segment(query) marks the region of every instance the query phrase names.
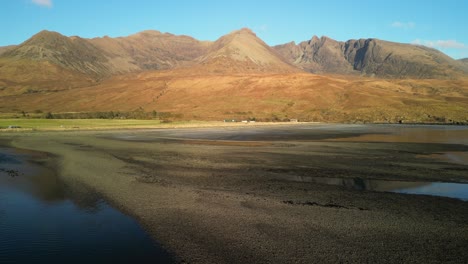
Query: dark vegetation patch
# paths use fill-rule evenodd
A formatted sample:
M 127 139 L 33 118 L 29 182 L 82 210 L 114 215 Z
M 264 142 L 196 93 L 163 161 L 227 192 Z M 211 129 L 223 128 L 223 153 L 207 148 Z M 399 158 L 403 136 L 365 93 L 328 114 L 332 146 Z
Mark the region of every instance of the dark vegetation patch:
M 20 174 L 21 173 L 17 170 L 10 169 L 0 168 L 0 172 L 4 172 L 10 176 L 10 177 L 15 178 L 13 177 L 18 177 Z
M 333 203 L 320 204 L 320 203 L 308 201 L 303 202 L 288 200 L 283 201 L 283 203 L 290 205 L 312 206 L 324 207 L 327 208 L 346 209 L 355 209 L 363 211 L 366 210 L 366 211 L 370 209 L 368 209 L 360 207 L 348 207 L 341 205 Z

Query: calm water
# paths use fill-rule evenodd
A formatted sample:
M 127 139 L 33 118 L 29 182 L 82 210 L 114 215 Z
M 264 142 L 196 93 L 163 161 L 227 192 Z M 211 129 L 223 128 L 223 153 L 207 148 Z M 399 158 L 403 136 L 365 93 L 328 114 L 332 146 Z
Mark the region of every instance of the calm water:
M 151 263 L 172 263 L 171 257 L 150 238 L 134 219 L 120 212 L 105 202 L 97 195 L 78 183 L 70 185 L 65 185 L 55 176 L 53 172 L 39 165 L 26 161 L 34 154 L 28 153 L 18 153 L 17 150 L 0 148 L 0 263 Z

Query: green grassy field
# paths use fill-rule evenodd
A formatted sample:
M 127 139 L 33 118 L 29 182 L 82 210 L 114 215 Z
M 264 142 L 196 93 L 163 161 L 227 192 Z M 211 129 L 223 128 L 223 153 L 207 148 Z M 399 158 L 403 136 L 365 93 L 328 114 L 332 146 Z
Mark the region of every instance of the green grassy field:
M 296 124 L 300 124 L 302 123 L 280 122 L 257 122 L 253 123 L 237 122 L 209 121 L 199 121 L 195 120 L 187 121 L 174 121 L 150 120 L 128 119 L 56 119 L 12 118 L 0 118 L 0 132 L 41 131 L 56 131 L 79 130 L 100 130 L 123 129 L 177 128 L 214 127 L 253 126 Z
M 0 129 L 5 130 L 14 130 L 12 129 L 8 129 L 9 126 L 17 126 L 16 130 L 62 130 L 85 129 L 106 129 L 129 128 L 147 128 L 165 125 L 159 120 L 136 120 L 104 119 L 0 119 Z

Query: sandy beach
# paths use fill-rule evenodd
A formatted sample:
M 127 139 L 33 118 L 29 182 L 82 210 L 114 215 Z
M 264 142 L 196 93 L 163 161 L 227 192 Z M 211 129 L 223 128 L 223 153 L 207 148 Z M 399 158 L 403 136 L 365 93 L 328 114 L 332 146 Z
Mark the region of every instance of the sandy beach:
M 344 126 L 340 129 L 317 125 L 303 129 L 287 126 L 266 127 L 194 128 L 144 130 L 2 133 L 2 144 L 49 153 L 44 164 L 55 169 L 68 186 L 84 184 L 103 195 L 107 201 L 138 220 L 152 236 L 174 255 L 178 262 L 201 263 L 466 263 L 468 259 L 468 202 L 450 198 L 355 190 L 346 187 L 296 181 L 297 177 L 331 177 L 390 180 L 468 182 L 468 165 L 435 158 L 442 153 L 468 152 L 468 146 L 460 144 L 410 142 L 362 142 L 343 139 L 367 134 L 367 128 L 358 126 Z

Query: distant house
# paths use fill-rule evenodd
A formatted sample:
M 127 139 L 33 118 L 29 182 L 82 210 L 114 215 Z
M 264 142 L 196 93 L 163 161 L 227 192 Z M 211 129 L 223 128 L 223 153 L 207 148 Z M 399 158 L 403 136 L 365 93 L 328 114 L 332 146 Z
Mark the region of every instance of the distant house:
M 298 119 L 290 119 L 290 122 L 298 122 Z
M 9 125 L 8 127 L 9 129 L 22 128 L 20 126 L 14 125 Z

